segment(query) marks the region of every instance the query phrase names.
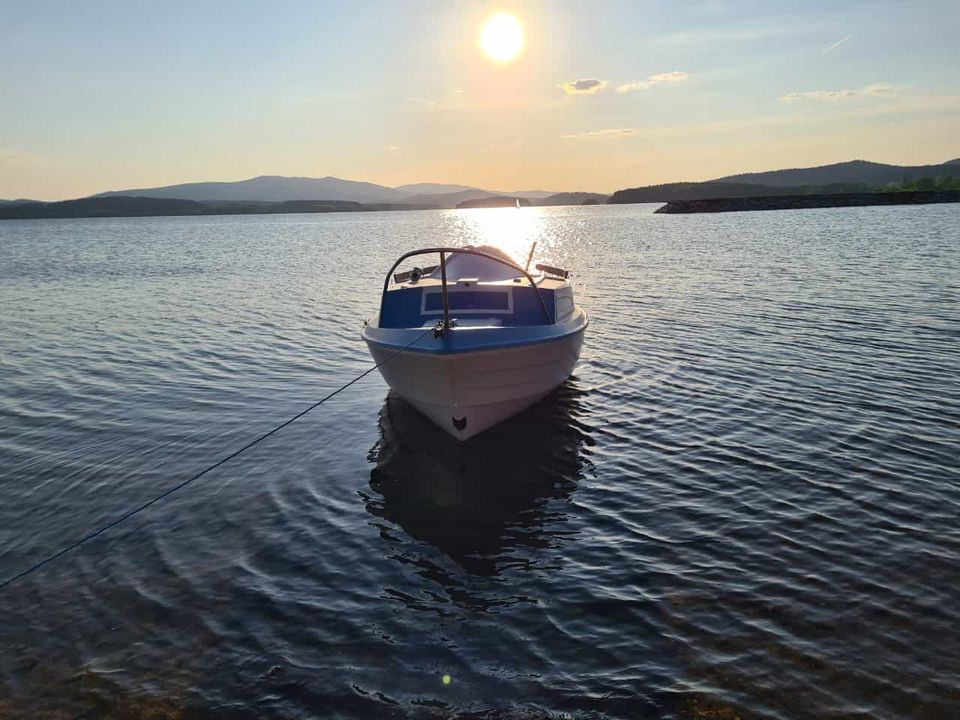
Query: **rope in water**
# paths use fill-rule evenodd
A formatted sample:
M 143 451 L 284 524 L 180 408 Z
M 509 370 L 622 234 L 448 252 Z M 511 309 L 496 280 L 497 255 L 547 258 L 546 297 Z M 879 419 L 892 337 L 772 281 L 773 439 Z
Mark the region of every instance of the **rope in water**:
M 150 500 L 128 511 L 94 531 L 73 542 L 22 571 L 1 581 L 0 585 L 1 589 L 35 572 L 51 562 L 92 540 L 202 477 L 213 470 L 223 465 L 277 432 L 314 410 L 325 402 L 351 386 L 388 362 L 401 352 L 409 348 L 426 335 L 435 331 L 432 326 L 404 346 L 398 349 L 351 380 L 295 415 L 226 456 L 185 480 L 169 488 Z

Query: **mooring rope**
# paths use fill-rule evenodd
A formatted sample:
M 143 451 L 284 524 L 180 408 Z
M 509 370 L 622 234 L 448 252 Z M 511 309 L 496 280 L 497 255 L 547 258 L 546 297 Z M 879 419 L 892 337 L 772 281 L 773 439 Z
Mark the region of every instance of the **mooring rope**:
M 388 362 L 401 352 L 409 348 L 426 335 L 435 331 L 432 327 L 419 335 L 406 345 L 398 349 L 351 380 L 295 415 L 226 456 L 185 480 L 169 488 L 150 500 L 128 511 L 94 531 L 73 542 L 22 571 L 1 581 L 0 589 L 35 572 L 51 562 L 92 540 L 202 477 L 211 471 L 223 465 L 277 432 L 314 410 L 325 402 L 351 386 Z

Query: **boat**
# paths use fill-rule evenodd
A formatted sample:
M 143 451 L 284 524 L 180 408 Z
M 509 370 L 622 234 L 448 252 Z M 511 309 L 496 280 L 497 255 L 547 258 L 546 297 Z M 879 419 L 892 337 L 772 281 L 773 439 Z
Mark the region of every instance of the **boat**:
M 528 271 L 532 250 L 524 268 L 498 248 L 484 246 L 426 248 L 405 253 L 392 265 L 384 281 L 379 312 L 366 322 L 361 333 L 385 381 L 394 392 L 458 440 L 466 440 L 531 406 L 569 379 L 579 356 L 589 317 L 576 304 L 568 270 L 538 263 L 533 274 Z M 403 263 L 424 255 L 439 255 L 439 265 L 396 272 Z

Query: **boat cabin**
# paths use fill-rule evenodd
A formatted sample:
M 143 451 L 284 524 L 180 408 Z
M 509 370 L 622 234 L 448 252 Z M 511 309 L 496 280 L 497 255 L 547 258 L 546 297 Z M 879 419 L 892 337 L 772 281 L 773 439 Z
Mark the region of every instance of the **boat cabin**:
M 382 298 L 379 328 L 406 328 L 429 327 L 440 321 L 456 327 L 497 327 L 553 325 L 566 319 L 574 310 L 573 294 L 565 270 L 537 264 L 537 275 L 530 275 L 501 250 L 488 246 L 453 249 L 417 251 L 401 258 L 395 267 L 409 255 L 441 252 L 441 264 L 388 275 Z

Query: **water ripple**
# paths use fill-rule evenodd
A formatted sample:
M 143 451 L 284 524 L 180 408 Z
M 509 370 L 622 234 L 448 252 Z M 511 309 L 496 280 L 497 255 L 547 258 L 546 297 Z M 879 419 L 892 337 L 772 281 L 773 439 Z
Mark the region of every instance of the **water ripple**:
M 487 211 L 5 222 L 0 229 L 0 575 L 7 576 L 206 466 L 370 366 L 357 334 L 392 258 L 429 237 L 480 243 L 512 217 L 525 222 L 504 240 L 519 247 L 535 236 L 545 261 L 571 266 L 591 325 L 575 378 L 530 411 L 460 446 L 372 377 L 178 495 L 0 594 L 0 717 L 298 718 L 325 715 L 349 717 L 815 718 L 830 717 L 946 718 L 960 705 L 960 498 L 959 251 L 957 205 L 669 217 L 643 206 Z

